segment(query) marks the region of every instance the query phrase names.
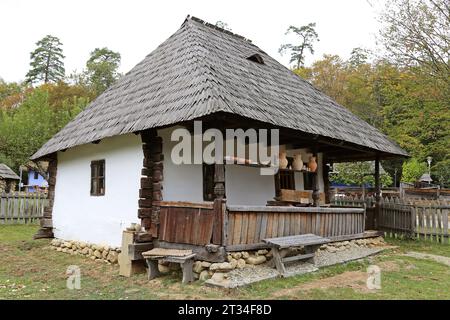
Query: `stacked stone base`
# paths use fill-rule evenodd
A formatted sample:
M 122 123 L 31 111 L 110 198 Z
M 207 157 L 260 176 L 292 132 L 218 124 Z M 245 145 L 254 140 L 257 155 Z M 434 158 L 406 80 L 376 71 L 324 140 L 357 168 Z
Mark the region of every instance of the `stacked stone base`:
M 386 244 L 382 236 L 378 237 L 362 239 L 359 239 L 347 241 L 337 242 L 332 243 L 323 245 L 319 248 L 319 252 L 328 252 L 332 253 L 341 251 L 357 247 L 369 247 L 369 248 L 378 246 Z
M 227 261 L 222 263 L 213 263 L 206 261 L 195 261 L 193 267 L 194 276 L 196 280 L 204 281 L 211 279 L 218 281 L 222 281 L 228 277 L 227 273 L 235 269 L 240 269 L 257 266 L 266 263 L 272 259 L 272 253 L 270 250 L 263 249 L 252 251 L 230 252 L 227 256 Z M 76 255 L 81 255 L 97 261 L 102 261 L 112 264 L 118 263 L 118 256 L 121 251 L 120 248 L 113 248 L 106 245 L 91 244 L 79 241 L 69 241 L 58 239 L 52 239 L 50 248 L 56 251 Z M 322 245 L 319 249 L 319 253 L 333 253 L 359 247 L 375 247 L 385 245 L 383 237 L 370 238 L 338 242 Z M 161 273 L 166 273 L 180 269 L 180 265 L 175 263 L 163 263 L 159 262 L 158 268 Z M 303 248 L 291 248 L 282 252 L 283 257 L 296 255 L 302 252 Z
M 76 241 L 57 239 L 52 239 L 50 248 L 55 251 L 75 255 L 79 255 L 84 256 L 93 260 L 102 261 L 106 263 L 114 264 L 118 263 L 118 256 L 121 251 L 120 248 L 116 248 L 105 245 L 101 245 L 88 243 L 81 241 Z

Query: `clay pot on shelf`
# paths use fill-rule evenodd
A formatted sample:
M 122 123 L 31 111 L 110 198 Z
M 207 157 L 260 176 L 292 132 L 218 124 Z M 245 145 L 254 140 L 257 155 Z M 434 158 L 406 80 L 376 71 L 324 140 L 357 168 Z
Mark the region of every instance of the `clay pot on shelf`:
M 293 169 L 296 170 L 301 170 L 303 169 L 303 165 L 302 156 L 301 154 L 296 154 L 295 156 L 294 154 L 294 159 L 292 165 Z
M 317 168 L 318 164 L 317 166 L 316 158 L 315 156 L 311 156 L 309 161 L 308 163 L 308 167 L 311 173 L 312 172 L 316 172 Z
M 286 157 L 286 152 L 281 152 L 279 158 L 279 167 L 282 169 L 286 169 L 288 165 L 288 161 Z

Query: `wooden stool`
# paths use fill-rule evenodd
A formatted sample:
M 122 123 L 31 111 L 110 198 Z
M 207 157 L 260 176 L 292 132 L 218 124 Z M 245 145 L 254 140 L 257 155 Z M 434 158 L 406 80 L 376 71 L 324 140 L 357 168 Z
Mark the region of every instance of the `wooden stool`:
M 181 265 L 182 273 L 183 273 L 182 282 L 184 284 L 194 281 L 193 272 L 193 266 L 194 258 L 196 254 L 192 252 L 186 255 L 181 255 L 180 250 L 173 251 L 172 253 L 170 248 L 165 250 L 163 249 L 158 248 L 142 253 L 142 254 L 148 266 L 148 279 L 151 280 L 161 275 L 158 268 L 158 260 L 165 262 L 177 263 Z M 171 253 L 176 254 L 178 255 L 171 255 Z

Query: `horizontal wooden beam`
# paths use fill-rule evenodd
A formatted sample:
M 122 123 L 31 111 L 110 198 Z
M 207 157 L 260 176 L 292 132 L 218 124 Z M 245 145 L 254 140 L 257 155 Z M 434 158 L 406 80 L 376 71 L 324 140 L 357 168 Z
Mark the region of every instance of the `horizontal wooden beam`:
M 212 202 L 194 203 L 194 202 L 174 201 L 160 201 L 159 203 L 161 207 L 168 207 L 187 208 L 192 208 L 209 209 L 213 209 L 213 208 L 214 203 Z

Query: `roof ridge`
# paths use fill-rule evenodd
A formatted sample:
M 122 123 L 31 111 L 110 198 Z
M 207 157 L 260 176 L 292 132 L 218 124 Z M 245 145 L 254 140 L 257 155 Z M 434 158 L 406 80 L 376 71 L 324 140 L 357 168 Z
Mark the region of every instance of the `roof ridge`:
M 243 36 L 225 29 L 201 19 L 193 16 L 188 15 L 183 23 L 183 24 L 190 20 L 190 21 L 194 21 L 203 25 L 210 28 L 226 34 L 229 35 L 233 36 L 239 39 L 247 42 L 252 43 L 252 40 L 249 39 Z

